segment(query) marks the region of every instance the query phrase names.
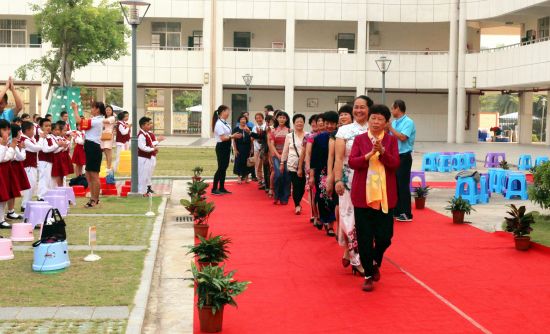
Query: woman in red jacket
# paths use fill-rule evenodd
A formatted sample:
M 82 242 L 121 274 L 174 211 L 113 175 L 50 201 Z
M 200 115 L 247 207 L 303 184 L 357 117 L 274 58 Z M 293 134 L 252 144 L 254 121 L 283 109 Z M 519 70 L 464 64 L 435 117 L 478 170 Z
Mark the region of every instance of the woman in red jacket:
M 393 211 L 397 202 L 396 171 L 399 166 L 399 159 L 397 139 L 384 131 L 391 116 L 389 109 L 383 105 L 374 105 L 369 108 L 368 119 L 368 132 L 356 137 L 349 158 L 349 167 L 355 170 L 351 190 L 351 198 L 354 208 L 355 221 L 358 245 L 361 262 L 365 272 L 365 281 L 362 289 L 366 291 L 373 291 L 373 283 L 380 280 L 380 268 L 384 253 L 390 245 L 393 234 Z

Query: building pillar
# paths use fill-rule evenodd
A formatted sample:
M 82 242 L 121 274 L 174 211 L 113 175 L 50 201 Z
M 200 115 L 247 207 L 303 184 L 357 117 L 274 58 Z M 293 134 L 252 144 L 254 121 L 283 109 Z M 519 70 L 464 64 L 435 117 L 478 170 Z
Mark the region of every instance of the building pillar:
M 203 84 L 201 90 L 201 103 L 202 107 L 201 118 L 201 138 L 210 138 L 211 134 L 211 126 L 212 113 L 214 109 L 215 99 L 214 92 L 212 88 L 215 83 L 213 82 L 216 72 L 216 68 L 211 66 L 213 49 L 212 47 L 215 37 L 212 32 L 213 24 L 213 15 L 215 11 L 213 8 L 215 1 L 203 1 L 204 10 L 203 27 Z
M 40 113 L 41 111 L 41 116 L 45 116 L 47 113 L 52 95 L 55 88 L 53 86 L 50 92 L 49 96 L 47 96 L 48 88 L 48 84 L 42 83 L 41 84 L 41 89 L 42 93 L 41 100 L 41 108 Z
M 544 114 L 545 124 L 545 128 L 546 138 L 545 143 L 546 145 L 550 145 L 550 121 L 549 114 L 548 110 L 550 102 L 550 92 L 547 92 L 545 107 L 544 111 L 543 109 Z
M 219 105 L 223 104 L 227 105 L 231 108 L 231 101 L 226 101 L 224 104 L 223 98 L 223 61 L 224 33 L 224 20 L 222 8 L 223 2 L 215 0 L 214 3 L 214 10 L 212 15 L 212 19 L 215 23 L 213 26 L 214 39 L 212 43 L 213 48 L 212 54 L 215 60 L 212 63 L 216 70 L 214 80 L 210 82 L 215 85 L 210 89 L 214 89 L 214 98 L 215 96 L 213 107 L 211 112 L 216 109 Z
M 456 125 L 456 143 L 461 144 L 465 142 L 465 127 L 467 107 L 466 103 L 465 72 L 465 61 L 467 41 L 467 32 L 466 9 L 466 0 L 461 0 L 460 3 L 459 13 L 458 46 L 458 68 L 457 73 L 458 77 L 457 84 Z
M 294 76 L 295 44 L 295 6 L 294 2 L 287 2 L 286 21 L 285 54 L 285 90 L 284 109 L 288 114 L 291 119 L 292 119 L 294 112 Z
M 533 92 L 523 92 L 519 94 L 519 106 L 518 129 L 519 133 L 518 140 L 519 144 L 532 144 L 532 131 L 533 109 Z
M 145 116 L 146 109 L 145 106 L 145 88 L 137 88 L 137 115 L 138 119 L 134 121 L 138 122 L 141 117 Z M 131 113 L 130 111 L 130 115 L 131 117 Z M 139 127 L 138 125 L 138 129 L 139 131 Z
M 470 115 L 469 125 L 469 129 L 466 133 L 466 142 L 471 143 L 476 143 L 478 139 L 478 129 L 480 118 L 480 102 L 479 95 L 471 94 L 467 96 L 467 105 Z
M 25 112 L 32 116 L 33 115 L 37 114 L 39 110 L 39 101 L 38 90 L 38 86 L 30 86 L 28 87 L 29 91 L 29 110 L 25 110 Z
M 356 96 L 364 94 L 366 86 L 366 75 L 367 43 L 368 30 L 367 28 L 368 24 L 365 18 L 361 18 L 358 20 L 357 33 L 357 39 L 356 54 L 357 60 L 356 89 Z M 365 11 L 358 11 L 361 13 L 366 13 L 366 9 Z
M 171 135 L 173 132 L 172 126 L 173 122 L 172 123 L 173 109 L 173 89 L 169 88 L 166 88 L 164 94 L 164 134 L 167 135 Z
M 451 0 L 450 25 L 449 48 L 448 73 L 448 106 L 447 129 L 447 143 L 454 143 L 456 139 L 456 127 L 455 122 L 457 115 L 457 105 L 456 101 L 457 95 L 457 73 L 458 51 L 458 4 L 457 0 Z

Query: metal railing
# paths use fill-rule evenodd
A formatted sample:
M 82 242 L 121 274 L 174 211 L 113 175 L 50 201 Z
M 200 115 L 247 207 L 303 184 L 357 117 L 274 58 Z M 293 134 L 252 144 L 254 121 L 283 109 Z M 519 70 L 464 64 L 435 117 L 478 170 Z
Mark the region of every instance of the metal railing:
M 384 55 L 388 54 L 399 55 L 447 55 L 450 53 L 447 51 L 432 50 L 416 51 L 412 51 L 390 50 L 369 50 L 368 49 L 367 54 L 379 54 Z
M 172 51 L 202 51 L 204 47 L 193 47 L 183 46 L 177 47 L 163 46 L 143 45 L 139 46 L 138 44 L 137 49 L 146 50 L 151 50 Z
M 478 51 L 471 51 L 467 53 L 490 53 L 497 52 L 505 50 L 519 47 L 543 42 L 548 41 L 550 40 L 550 36 L 546 37 L 545 37 L 533 40 L 520 42 L 520 43 L 513 44 L 505 46 L 487 49 L 483 49 Z
M 223 51 L 233 51 L 252 52 L 284 52 L 287 50 L 284 48 L 252 48 L 232 47 L 225 47 L 224 46 Z
M 0 47 L 11 48 L 38 48 L 42 47 L 42 44 L 20 44 L 4 43 L 0 43 Z

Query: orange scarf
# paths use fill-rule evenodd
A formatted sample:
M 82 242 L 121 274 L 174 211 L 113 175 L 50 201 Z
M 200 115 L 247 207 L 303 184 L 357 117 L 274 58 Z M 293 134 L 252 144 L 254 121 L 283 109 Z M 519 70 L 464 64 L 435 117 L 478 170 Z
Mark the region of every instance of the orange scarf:
M 367 175 L 366 194 L 367 205 L 372 208 L 378 210 L 382 209 L 383 213 L 388 213 L 388 205 L 386 183 L 386 177 L 384 165 L 379 160 L 380 153 L 376 152 L 369 160 L 369 167 Z M 377 140 L 383 141 L 384 136 L 384 131 L 377 138 L 368 130 L 368 137 L 373 143 Z

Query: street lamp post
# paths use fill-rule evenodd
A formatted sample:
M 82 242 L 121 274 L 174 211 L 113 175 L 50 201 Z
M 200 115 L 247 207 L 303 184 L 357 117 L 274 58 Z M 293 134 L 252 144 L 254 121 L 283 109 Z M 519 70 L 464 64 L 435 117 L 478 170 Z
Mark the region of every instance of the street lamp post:
M 382 104 L 384 105 L 386 104 L 385 83 L 385 75 L 388 70 L 391 63 L 391 60 L 385 57 L 386 56 L 382 56 L 375 60 L 375 61 L 379 69 L 382 74 Z
M 147 12 L 150 6 L 150 3 L 139 1 L 119 1 L 122 11 L 127 22 L 132 28 L 132 111 L 132 125 L 131 148 L 131 193 L 136 194 L 138 193 L 138 140 L 137 135 L 138 131 L 137 108 L 137 60 L 136 53 L 137 35 L 136 37 L 137 26 L 141 23 Z
M 245 83 L 246 87 L 246 111 L 249 112 L 249 98 L 250 100 L 249 94 L 249 90 L 253 77 L 253 76 L 247 73 L 248 74 L 243 75 L 242 77 Z
M 540 138 L 540 142 L 543 142 L 544 125 L 545 117 L 546 119 L 545 114 L 547 101 L 545 97 L 542 97 L 541 102 L 542 102 L 542 106 L 543 108 L 541 114 L 541 123 Z M 548 137 L 548 133 L 546 133 L 547 138 Z

